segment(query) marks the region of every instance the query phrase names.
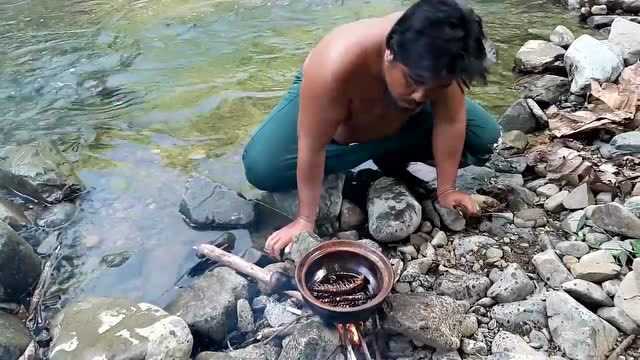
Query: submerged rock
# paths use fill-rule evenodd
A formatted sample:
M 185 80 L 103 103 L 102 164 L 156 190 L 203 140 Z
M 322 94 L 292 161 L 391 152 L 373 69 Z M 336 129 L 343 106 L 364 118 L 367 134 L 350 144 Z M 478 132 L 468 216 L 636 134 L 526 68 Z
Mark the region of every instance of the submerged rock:
M 565 50 L 558 46 L 546 41 L 540 40 L 528 40 L 517 52 L 515 58 L 516 70 L 526 73 L 539 73 L 553 68 L 559 60 L 560 62 L 565 54 Z
M 196 228 L 203 229 L 226 229 L 250 226 L 254 220 L 254 211 L 253 204 L 234 191 L 203 176 L 197 176 L 190 179 L 187 184 L 183 198 L 180 204 L 180 212 L 184 217 L 188 224 Z
M 74 197 L 82 190 L 83 186 L 72 165 L 62 154 L 51 141 L 40 141 L 30 144 L 15 146 L 6 146 L 0 150 L 0 169 L 19 177 L 15 178 L 7 174 L 0 174 L 0 187 L 25 195 L 37 201 L 45 200 L 51 202 L 59 202 L 70 197 Z
M 369 232 L 377 240 L 384 243 L 397 241 L 406 238 L 419 228 L 422 217 L 422 208 L 418 202 L 409 192 L 405 185 L 395 179 L 387 177 L 383 177 L 375 182 L 369 190 L 368 203 Z
M 407 336 L 417 343 L 424 344 L 439 350 L 454 350 L 459 347 L 462 334 L 462 325 L 464 318 L 464 308 L 454 300 L 448 297 L 432 295 L 415 295 L 393 294 L 387 298 L 384 307 L 387 316 L 384 321 L 383 328 L 393 333 L 398 333 Z
M 159 360 L 186 360 L 190 358 L 193 342 L 188 326 L 182 319 L 168 314 L 156 306 L 145 303 L 136 304 L 124 299 L 89 298 L 80 302 L 69 305 L 52 320 L 51 325 L 52 342 L 49 355 L 51 360 L 64 360 L 68 359 L 89 360 L 98 358 L 132 360 L 148 359 Z
M 230 268 L 220 267 L 206 273 L 196 280 L 187 288 L 181 290 L 175 299 L 165 309 L 170 313 L 176 315 L 185 320 L 195 335 L 207 339 L 219 342 L 224 340 L 228 332 L 234 329 L 236 325 L 236 304 L 238 300 L 248 297 L 248 281 Z
M 39 279 L 41 272 L 41 260 L 36 254 L 31 246 L 6 224 L 0 222 L 0 302 L 20 302 L 28 295 L 36 283 Z
M 571 86 L 571 93 L 583 94 L 590 89 L 591 80 L 614 82 L 623 69 L 624 65 L 622 57 L 605 44 L 586 34 L 581 36 L 571 44 L 565 55 L 565 64 L 567 71 L 573 78 Z
M 0 310 L 0 359 L 18 359 L 24 352 L 31 341 L 30 333 L 23 323 L 16 317 L 12 315 L 4 313 Z
M 558 291 L 547 294 L 547 312 L 550 332 L 554 340 L 568 357 L 575 360 L 603 359 L 610 350 L 615 346 L 619 333 L 613 326 L 591 312 L 563 291 Z

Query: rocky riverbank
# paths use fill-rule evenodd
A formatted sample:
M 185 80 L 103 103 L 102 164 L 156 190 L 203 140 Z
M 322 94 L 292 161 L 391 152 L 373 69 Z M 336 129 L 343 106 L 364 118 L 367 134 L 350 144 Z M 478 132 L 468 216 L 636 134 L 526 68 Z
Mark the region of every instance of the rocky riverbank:
M 247 261 L 291 274 L 297 261 L 313 246 L 332 238 L 357 240 L 384 252 L 394 266 L 395 285 L 379 316 L 384 341 L 378 346 L 386 359 L 605 359 L 632 335 L 640 334 L 640 118 L 640 43 L 640 26 L 622 16 L 611 20 L 610 30 L 577 37 L 562 25 L 550 30 L 549 39 L 528 41 L 516 55 L 515 68 L 521 75 L 516 85 L 522 95 L 499 119 L 505 132 L 496 154 L 486 166 L 461 169 L 458 187 L 473 194 L 483 213 L 479 219 L 466 219 L 454 211 L 442 208 L 432 198 L 433 180 L 412 188 L 371 168 L 326 178 L 317 234 L 300 234 L 281 262 L 275 262 L 253 248 L 242 255 Z M 124 359 L 328 359 L 340 343 L 336 329 L 325 325 L 300 302 L 282 295 L 266 293 L 253 281 L 224 266 L 211 269 L 184 286 L 163 310 L 156 305 L 102 297 L 79 298 L 49 320 L 39 311 L 46 294 L 46 280 L 58 255 L 58 233 L 74 220 L 77 197 L 84 189 L 66 161 L 49 142 L 4 148 L 0 154 L 0 317 L 0 336 L 0 359 L 15 359 L 35 342 L 53 359 L 119 358 Z M 262 228 L 266 232 L 296 213 L 295 193 L 264 194 L 253 200 L 205 177 L 197 176 L 188 181 L 178 215 L 198 231 Z M 637 339 L 619 353 L 620 359 L 640 359 L 640 345 Z M 597 5 L 616 10 L 612 4 L 588 4 L 591 14 Z M 36 358 L 31 346 L 24 359 Z M 233 246 L 227 237 L 217 243 Z M 202 261 L 199 272 L 212 265 Z M 622 11 L 633 11 L 623 3 Z

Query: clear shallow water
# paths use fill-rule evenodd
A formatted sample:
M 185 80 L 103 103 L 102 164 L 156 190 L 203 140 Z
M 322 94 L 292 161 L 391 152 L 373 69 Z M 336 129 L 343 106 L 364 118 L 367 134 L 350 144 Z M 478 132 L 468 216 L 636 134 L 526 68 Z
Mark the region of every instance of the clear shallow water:
M 0 0 L 0 146 L 28 142 L 47 136 L 62 145 L 66 154 L 77 162 L 80 177 L 92 190 L 84 198 L 74 225 L 65 230 L 65 257 L 52 292 L 68 299 L 84 294 L 117 296 L 162 303 L 177 277 L 196 262 L 191 246 L 218 236 L 215 232 L 194 232 L 184 225 L 177 211 L 185 180 L 191 172 L 202 172 L 240 190 L 244 190 L 236 148 L 277 101 L 312 45 L 333 26 L 364 17 L 385 14 L 405 7 L 411 2 L 396 0 L 355 1 L 309 0 L 305 1 L 217 0 L 148 0 L 124 1 Z M 511 89 L 513 55 L 525 40 L 536 38 L 529 29 L 546 33 L 559 23 L 577 29 L 576 20 L 559 6 L 548 1 L 500 0 L 477 0 L 474 6 L 484 19 L 490 38 L 497 44 L 499 60 L 486 87 L 474 89 L 472 95 L 497 115 L 517 97 Z M 127 260 L 120 264 L 106 266 L 103 256 L 116 254 Z M 236 232 L 244 247 L 250 242 L 247 232 Z

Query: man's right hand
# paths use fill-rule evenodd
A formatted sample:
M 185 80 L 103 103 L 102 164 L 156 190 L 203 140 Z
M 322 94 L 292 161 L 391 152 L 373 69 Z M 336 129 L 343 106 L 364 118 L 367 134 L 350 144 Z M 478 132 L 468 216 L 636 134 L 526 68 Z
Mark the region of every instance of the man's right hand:
M 265 246 L 265 251 L 273 257 L 279 259 L 282 252 L 289 244 L 291 244 L 295 236 L 303 232 L 314 232 L 314 224 L 302 218 L 298 218 L 281 229 L 273 233 L 267 240 Z

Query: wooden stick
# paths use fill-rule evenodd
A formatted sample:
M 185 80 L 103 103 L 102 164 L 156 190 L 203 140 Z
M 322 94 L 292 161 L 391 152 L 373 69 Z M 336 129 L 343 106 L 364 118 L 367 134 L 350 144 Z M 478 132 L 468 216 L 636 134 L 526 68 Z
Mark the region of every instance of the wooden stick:
M 617 360 L 620 355 L 625 351 L 627 347 L 629 347 L 634 340 L 636 336 L 637 335 L 629 335 L 609 356 L 606 360 Z
M 206 244 L 202 244 L 195 248 L 197 253 L 233 269 L 265 284 L 269 284 L 271 278 L 272 272 L 268 270 L 259 267 L 254 264 L 248 262 L 240 257 L 225 251 L 213 245 Z

